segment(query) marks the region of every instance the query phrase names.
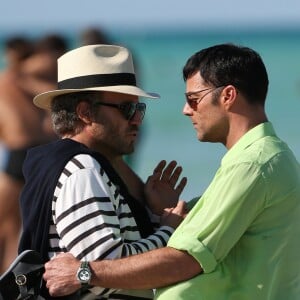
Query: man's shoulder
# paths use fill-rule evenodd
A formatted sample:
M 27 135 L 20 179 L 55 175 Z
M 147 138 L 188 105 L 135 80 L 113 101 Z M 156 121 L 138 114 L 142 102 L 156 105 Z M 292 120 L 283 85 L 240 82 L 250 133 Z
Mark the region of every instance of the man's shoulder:
M 295 157 L 292 151 L 286 143 L 276 136 L 267 136 L 254 143 L 252 149 L 250 149 L 250 150 L 252 154 L 252 158 L 254 156 L 259 163 L 263 164 L 268 163 L 272 161 L 276 158 L 276 160 L 290 160 L 291 158 L 296 161 Z
M 80 154 L 76 154 L 68 161 L 67 166 L 73 164 L 77 165 L 79 169 L 80 168 L 84 168 L 87 169 L 91 168 L 95 168 L 99 169 L 100 167 L 100 165 L 96 158 L 91 155 L 92 154 L 82 153 L 78 153 Z

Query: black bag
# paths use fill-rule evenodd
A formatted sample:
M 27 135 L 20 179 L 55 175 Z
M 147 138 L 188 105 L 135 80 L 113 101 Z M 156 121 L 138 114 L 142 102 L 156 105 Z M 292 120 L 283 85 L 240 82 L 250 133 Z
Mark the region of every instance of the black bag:
M 45 299 L 40 296 L 40 291 L 42 284 L 42 278 L 44 271 L 44 265 L 41 257 L 39 253 L 33 250 L 26 250 L 19 254 L 18 256 L 10 266 L 8 270 L 0 277 L 0 300 L 40 300 Z

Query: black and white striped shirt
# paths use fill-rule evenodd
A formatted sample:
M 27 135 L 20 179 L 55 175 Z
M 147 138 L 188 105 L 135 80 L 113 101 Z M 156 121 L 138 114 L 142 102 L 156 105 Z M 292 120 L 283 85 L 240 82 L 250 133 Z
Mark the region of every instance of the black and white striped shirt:
M 132 213 L 124 197 L 119 193 L 118 189 L 110 180 L 98 162 L 88 154 L 79 154 L 72 158 L 66 165 L 58 181 L 52 203 L 52 210 L 53 222 L 50 227 L 50 242 L 49 257 L 53 257 L 56 253 L 64 251 L 71 252 L 77 259 L 90 261 L 102 259 L 114 259 L 144 252 L 165 246 L 174 229 L 168 226 L 161 226 L 151 235 L 146 238 L 142 238 Z M 124 299 L 117 295 L 134 295 L 146 298 L 153 298 L 153 291 L 134 291 L 116 290 L 97 287 L 91 289 L 93 293 L 99 295 L 97 299 Z

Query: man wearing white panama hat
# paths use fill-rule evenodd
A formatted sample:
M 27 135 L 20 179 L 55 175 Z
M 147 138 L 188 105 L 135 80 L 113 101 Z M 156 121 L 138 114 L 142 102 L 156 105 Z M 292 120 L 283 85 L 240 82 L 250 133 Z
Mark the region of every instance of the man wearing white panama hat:
M 58 253 L 68 251 L 83 262 L 76 276 L 84 290 L 89 289 L 90 272 L 88 261 L 104 258 L 113 259 L 140 253 L 165 246 L 171 234 L 181 221 L 184 214 L 184 203 L 177 200 L 186 183 L 186 178 L 179 179 L 182 169 L 173 161 L 167 165 L 164 160 L 159 164 L 145 185 L 121 157 L 134 151 L 134 146 L 147 105 L 139 102 L 139 97 L 158 98 L 157 94 L 146 93 L 136 85 L 135 76 L 131 55 L 126 48 L 112 45 L 93 45 L 78 48 L 67 53 L 58 59 L 58 89 L 40 94 L 34 98 L 34 104 L 43 109 L 51 110 L 54 129 L 62 138 L 52 143 L 30 149 L 23 167 L 26 183 L 20 199 L 23 219 L 23 231 L 19 247 L 19 252 L 30 249 L 40 252 L 45 262 Z M 139 290 L 133 291 L 99 288 L 90 289 L 95 294 L 109 300 L 112 293 L 114 299 L 148 299 L 153 297 L 152 290 Z M 47 299 L 51 299 L 44 287 L 41 294 Z M 157 192 L 162 185 L 165 193 Z M 154 220 L 157 226 L 152 225 Z

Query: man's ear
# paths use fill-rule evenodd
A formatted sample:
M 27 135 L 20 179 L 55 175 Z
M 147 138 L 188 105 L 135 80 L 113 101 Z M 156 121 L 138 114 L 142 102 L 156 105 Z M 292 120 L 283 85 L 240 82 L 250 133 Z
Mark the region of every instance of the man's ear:
M 224 87 L 221 93 L 221 101 L 225 109 L 228 110 L 233 106 L 236 100 L 238 93 L 237 89 L 232 85 L 228 85 Z
M 83 102 L 79 102 L 76 108 L 76 112 L 78 116 L 84 123 L 89 124 L 92 122 L 92 117 L 91 113 L 90 104 L 88 102 L 82 101 Z

